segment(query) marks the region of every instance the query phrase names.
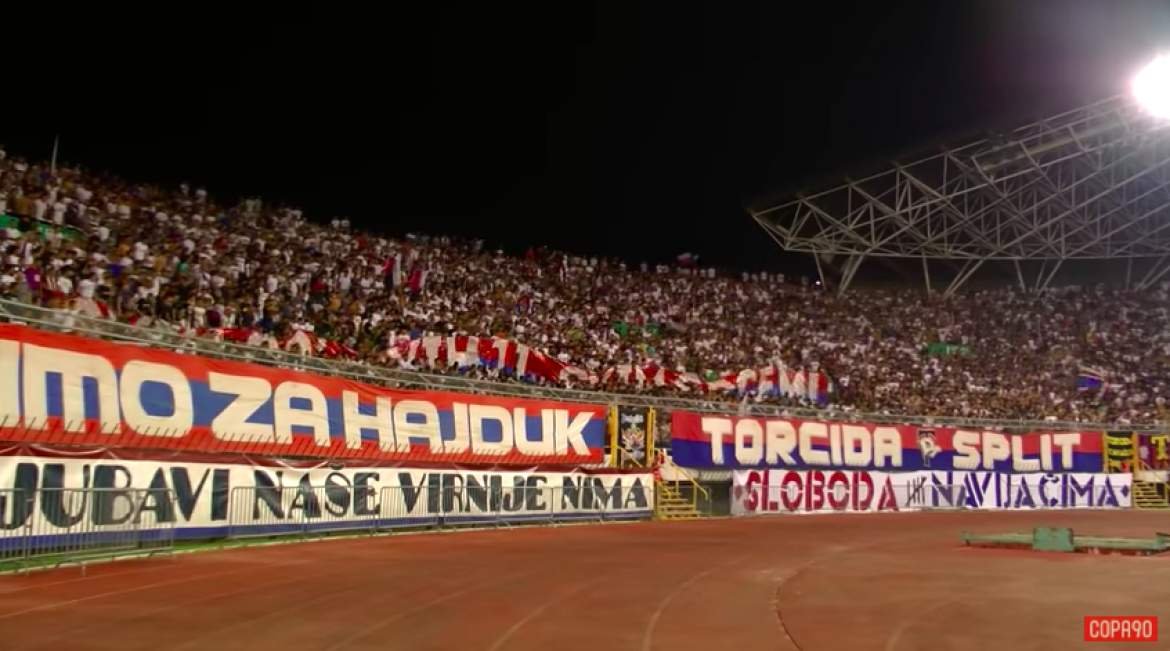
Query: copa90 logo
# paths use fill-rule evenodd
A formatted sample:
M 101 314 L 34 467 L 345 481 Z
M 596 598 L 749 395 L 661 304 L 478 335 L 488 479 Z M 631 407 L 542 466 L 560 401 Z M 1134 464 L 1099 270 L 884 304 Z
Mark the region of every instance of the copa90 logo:
M 1154 616 L 1085 616 L 1084 621 L 1084 642 L 1156 642 L 1158 638 L 1158 618 Z

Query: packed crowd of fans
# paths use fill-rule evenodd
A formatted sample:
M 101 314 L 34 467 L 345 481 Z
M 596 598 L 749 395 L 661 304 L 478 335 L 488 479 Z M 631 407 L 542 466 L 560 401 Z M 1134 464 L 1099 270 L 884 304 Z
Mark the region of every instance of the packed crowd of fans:
M 269 207 L 254 199 L 222 206 L 202 188 L 161 189 L 73 168 L 51 168 L 5 155 L 0 148 L 0 296 L 76 313 L 206 336 L 229 336 L 254 345 L 287 346 L 294 340 L 303 352 L 439 372 L 620 391 L 704 393 L 710 398 L 811 404 L 820 401 L 761 383 L 762 372 L 745 382 L 744 369 L 778 368 L 832 378 L 832 406 L 876 413 L 1084 421 L 1153 422 L 1161 419 L 1170 383 L 1170 336 L 1166 287 L 1138 293 L 1079 287 L 1028 295 L 1009 289 L 972 293 L 947 299 L 914 291 L 857 291 L 841 297 L 767 273 L 729 277 L 689 265 L 647 266 L 536 249 L 515 257 L 476 241 L 420 236 L 391 239 L 355 231 L 345 219 L 309 220 L 298 209 Z M 436 335 L 507 339 L 544 354 L 562 373 L 521 375 L 505 364 L 467 363 L 462 354 L 429 361 L 410 344 Z M 1102 380 L 1087 390 L 1076 381 L 1087 367 Z

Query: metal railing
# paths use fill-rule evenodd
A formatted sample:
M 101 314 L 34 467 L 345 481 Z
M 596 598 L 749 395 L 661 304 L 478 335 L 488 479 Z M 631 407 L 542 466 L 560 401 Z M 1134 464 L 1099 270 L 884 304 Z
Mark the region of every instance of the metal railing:
M 173 492 L 163 489 L 90 489 L 7 489 L 0 491 L 0 566 L 25 567 L 127 555 L 148 555 L 173 551 L 175 539 L 176 506 Z
M 1132 490 L 1134 505 L 1139 508 L 1170 508 L 1170 469 L 1164 467 L 1157 468 L 1146 461 L 1135 456 L 1134 460 L 1133 475 L 1134 481 Z
M 658 489 L 656 495 L 661 502 L 662 498 L 680 500 L 688 503 L 689 508 L 696 514 L 710 515 L 712 511 L 712 497 L 711 492 L 688 473 L 680 472 L 674 479 L 659 479 L 655 482 Z
M 0 492 L 0 569 L 16 569 L 121 556 L 172 552 L 177 540 L 217 540 L 286 536 L 321 536 L 339 532 L 372 533 L 406 529 L 430 529 L 641 520 L 650 519 L 654 502 L 654 485 L 604 485 L 586 480 L 571 486 L 473 486 L 388 486 L 361 491 L 340 485 L 231 488 L 221 511 L 214 515 L 185 512 L 173 491 L 154 489 L 7 489 Z
M 170 349 L 181 353 L 248 362 L 317 373 L 395 388 L 460 392 L 472 394 L 544 399 L 647 408 L 756 416 L 808 418 L 855 422 L 967 427 L 1025 431 L 1030 430 L 1105 430 L 1122 429 L 1139 432 L 1170 432 L 1170 424 L 1120 425 L 1103 423 L 1042 421 L 898 415 L 834 409 L 815 409 L 751 403 L 738 405 L 689 397 L 659 396 L 635 393 L 619 393 L 552 387 L 514 382 L 477 379 L 386 367 L 364 363 L 318 358 L 271 349 L 187 336 L 162 328 L 142 328 L 114 321 L 93 318 L 7 300 L 0 300 L 0 320 L 27 324 L 52 331 L 67 332 L 125 343 Z
M 373 533 L 398 529 L 438 529 L 475 526 L 501 527 L 522 524 L 554 524 L 570 522 L 598 522 L 649 519 L 654 499 L 652 486 L 613 486 L 600 490 L 585 481 L 580 487 L 550 486 L 479 487 L 471 486 L 387 486 L 363 496 L 361 505 L 354 503 L 352 491 L 336 486 L 286 487 L 279 492 L 263 487 L 238 487 L 231 490 L 223 536 L 228 539 L 284 535 L 320 535 L 336 532 L 362 532 Z

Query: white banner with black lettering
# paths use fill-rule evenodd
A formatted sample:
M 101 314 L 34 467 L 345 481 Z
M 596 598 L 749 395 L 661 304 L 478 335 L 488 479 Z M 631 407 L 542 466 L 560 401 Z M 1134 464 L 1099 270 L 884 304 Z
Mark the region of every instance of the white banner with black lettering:
M 21 530 L 52 534 L 83 527 L 89 532 L 139 523 L 142 527 L 173 527 L 178 538 L 212 537 L 229 533 L 277 533 L 288 530 L 334 529 L 483 521 L 512 522 L 531 520 L 614 519 L 648 517 L 654 505 L 654 482 L 651 474 L 385 468 L 297 467 L 107 459 L 79 459 L 17 456 L 0 458 L 0 538 L 18 535 Z
M 947 495 L 962 494 L 963 508 L 997 510 L 1108 508 L 1129 508 L 1132 504 L 1132 475 L 1128 473 L 1047 473 L 1020 474 L 989 471 L 917 471 L 909 481 L 907 508 L 935 508 L 947 506 Z
M 890 512 L 926 509 L 980 509 L 997 510 L 1095 508 L 1129 508 L 1132 503 L 1131 490 L 1132 476 L 1128 474 L 1080 473 L 1047 473 L 1021 474 L 991 471 L 921 471 L 898 473 L 859 470 L 817 471 L 767 469 L 734 471 L 731 510 L 733 515 L 772 513 Z

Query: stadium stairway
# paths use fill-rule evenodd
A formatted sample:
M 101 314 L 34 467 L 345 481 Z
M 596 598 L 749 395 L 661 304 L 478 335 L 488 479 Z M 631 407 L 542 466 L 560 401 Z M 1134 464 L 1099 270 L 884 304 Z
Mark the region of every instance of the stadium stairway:
M 1162 482 L 1156 482 L 1140 481 L 1135 479 L 1132 485 L 1134 506 L 1140 509 L 1170 509 L 1170 498 L 1168 494 L 1167 484 Z
M 661 520 L 691 520 L 703 517 L 697 506 L 697 499 L 700 489 L 697 484 L 692 485 L 690 498 L 685 495 L 680 482 L 657 479 L 655 494 L 655 518 Z

